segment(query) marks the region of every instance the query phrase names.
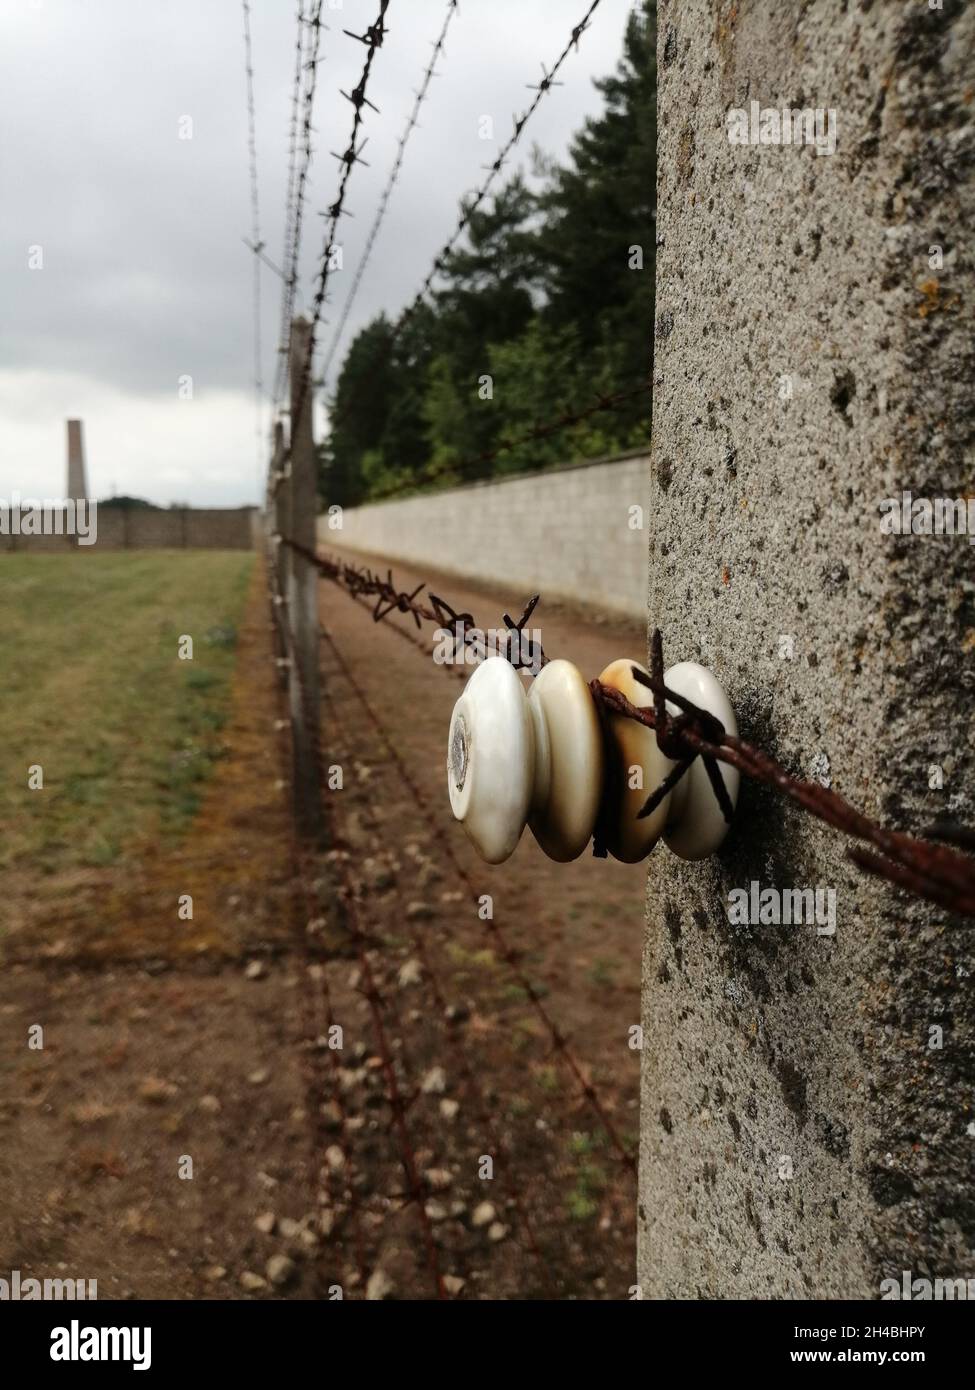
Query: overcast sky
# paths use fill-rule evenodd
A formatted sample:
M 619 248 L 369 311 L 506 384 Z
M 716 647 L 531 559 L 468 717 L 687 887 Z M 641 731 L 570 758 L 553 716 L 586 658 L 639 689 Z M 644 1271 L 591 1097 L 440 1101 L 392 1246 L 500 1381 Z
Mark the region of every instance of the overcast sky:
M 251 230 L 241 0 L 0 0 L 0 247 L 3 251 L 0 326 L 0 496 L 61 496 L 65 485 L 65 418 L 84 419 L 89 489 L 96 496 L 130 492 L 163 504 L 233 505 L 259 498 L 253 381 L 252 256 L 240 239 Z M 454 220 L 460 195 L 475 185 L 533 94 L 525 89 L 555 59 L 588 0 L 462 0 L 433 82 L 342 344 L 381 308 L 393 313 L 412 298 Z M 337 319 L 447 0 L 391 0 L 387 40 L 376 56 L 368 91 L 381 115 L 366 111 L 367 167 L 353 169 L 341 231 L 345 269 L 331 278 Z M 339 166 L 330 153 L 347 145 L 352 109 L 337 93 L 357 82 L 366 49 L 341 30 L 363 31 L 378 11 L 376 0 L 324 0 L 330 30 L 322 38 L 301 281 L 307 304 L 326 225 L 317 214 L 335 195 Z M 270 258 L 281 264 L 295 27 L 294 0 L 252 0 L 261 230 Z M 534 143 L 558 157 L 585 115 L 600 109 L 592 79 L 615 69 L 631 0 L 602 0 L 589 29 L 522 137 L 522 159 Z M 281 286 L 272 271 L 262 271 L 264 380 L 273 378 Z M 494 118 L 495 143 L 477 136 L 482 115 Z M 193 400 L 179 398 L 179 378 L 192 376 Z M 192 118 L 192 139 L 179 139 L 184 116 Z

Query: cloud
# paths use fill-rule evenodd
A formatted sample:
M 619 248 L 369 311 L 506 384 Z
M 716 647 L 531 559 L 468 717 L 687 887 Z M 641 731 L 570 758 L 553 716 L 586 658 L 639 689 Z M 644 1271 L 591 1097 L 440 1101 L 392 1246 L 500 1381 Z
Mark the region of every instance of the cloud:
M 0 192 L 4 213 L 1 255 L 4 310 L 0 325 L 0 397 L 14 413 L 0 413 L 0 494 L 22 486 L 24 474 L 60 481 L 64 465 L 64 417 L 75 413 L 86 421 L 90 477 L 157 500 L 251 502 L 260 496 L 255 475 L 251 255 L 242 243 L 250 218 L 241 7 L 238 0 L 104 0 L 83 6 L 68 0 L 8 0 L 0 10 Z M 540 75 L 539 61 L 552 62 L 586 7 L 584 0 L 467 0 L 453 20 L 450 35 L 342 344 L 382 308 L 393 314 L 412 298 L 456 217 L 459 197 L 478 182 Z M 332 278 L 335 322 L 395 153 L 395 147 L 444 13 L 445 0 L 392 0 L 387 41 L 376 55 L 369 92 L 381 113 L 366 112 L 367 167 L 355 168 L 341 230 L 345 270 Z M 306 209 L 301 278 L 306 305 L 321 251 L 324 222 L 317 214 L 333 198 L 339 167 L 329 151 L 345 149 L 352 110 L 338 92 L 356 84 L 365 49 L 341 30 L 363 31 L 376 14 L 375 0 L 326 0 L 315 116 L 316 146 Z M 262 233 L 271 259 L 281 262 L 294 34 L 294 6 L 279 0 L 252 0 Z M 590 80 L 615 68 L 630 0 L 603 0 L 580 44 L 525 132 L 524 157 L 534 140 L 549 154 L 562 155 L 572 134 L 600 102 Z M 263 378 L 273 381 L 281 286 L 271 271 L 262 272 Z M 185 373 L 194 379 L 194 402 L 176 400 L 177 381 Z M 494 117 L 496 144 L 477 138 L 481 116 Z M 30 247 L 42 247 L 43 269 L 29 269 Z
M 167 395 L 149 396 L 107 385 L 82 374 L 29 370 L 0 372 L 0 417 L 3 421 L 3 452 L 0 456 L 0 495 L 63 497 L 66 485 L 66 419 L 83 418 L 89 494 L 101 500 L 115 493 L 140 496 L 164 506 L 173 501 L 190 501 L 197 505 L 234 506 L 253 501 L 258 493 L 258 460 L 253 397 L 238 390 L 212 389 L 181 400 L 175 388 Z

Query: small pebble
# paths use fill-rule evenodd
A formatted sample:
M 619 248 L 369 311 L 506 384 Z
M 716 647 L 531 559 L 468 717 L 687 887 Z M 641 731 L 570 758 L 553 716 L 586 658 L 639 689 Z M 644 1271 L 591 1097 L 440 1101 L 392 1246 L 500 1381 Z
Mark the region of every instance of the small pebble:
M 430 1187 L 434 1190 L 442 1190 L 450 1186 L 453 1182 L 453 1175 L 448 1169 L 440 1168 L 432 1168 L 425 1171 L 424 1176 Z
M 294 1260 L 287 1255 L 279 1253 L 272 1256 L 268 1261 L 266 1267 L 267 1278 L 273 1286 L 279 1288 L 284 1287 L 293 1280 L 297 1272 L 297 1266 Z
M 475 1228 L 486 1226 L 495 1221 L 497 1215 L 495 1207 L 492 1203 L 486 1201 L 481 1203 L 475 1208 L 471 1218 L 472 1224 Z
M 415 959 L 408 959 L 400 968 L 398 974 L 398 982 L 401 988 L 419 984 L 423 980 L 421 963 Z
M 369 1277 L 366 1288 L 366 1299 L 370 1301 L 380 1301 L 391 1297 L 394 1291 L 394 1286 L 392 1281 L 383 1269 L 375 1269 Z

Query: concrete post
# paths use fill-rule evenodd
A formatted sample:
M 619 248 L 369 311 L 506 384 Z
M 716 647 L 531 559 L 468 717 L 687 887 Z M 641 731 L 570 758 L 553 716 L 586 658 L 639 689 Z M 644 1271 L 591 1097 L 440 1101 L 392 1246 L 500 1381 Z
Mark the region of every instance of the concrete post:
M 973 492 L 973 163 L 970 102 L 975 12 L 971 6 L 891 5 L 660 0 L 658 230 L 649 610 L 670 662 L 695 658 L 713 668 L 737 707 L 741 731 L 800 773 L 824 778 L 868 813 L 919 831 L 941 814 L 975 821 L 975 553 L 966 536 L 881 533 L 884 498 L 961 498 Z M 775 797 L 746 786 L 725 851 L 705 864 L 683 863 L 658 846 L 650 860 L 644 967 L 638 1278 L 644 1296 L 879 1298 L 884 1277 L 975 1277 L 975 1074 L 973 1066 L 975 931 L 859 872 L 844 857 L 842 840 Z M 751 885 L 835 889 L 835 929 L 730 923 L 728 893 Z M 832 108 L 819 153 L 810 145 L 731 142 L 729 129 L 751 140 L 753 100 L 762 108 Z M 758 113 L 769 139 L 776 123 Z
M 313 838 L 321 835 L 322 821 L 317 760 L 319 755 L 318 726 L 320 704 L 317 568 L 293 548 L 288 556 L 287 591 L 288 617 L 295 647 L 289 694 L 294 738 L 295 765 L 293 771 L 298 831 Z M 301 316 L 292 322 L 290 350 L 290 395 L 291 415 L 290 470 L 286 492 L 285 535 L 311 551 L 316 544 L 317 471 L 312 424 L 313 392 L 310 381 L 311 325 Z
M 275 570 L 272 577 L 275 650 L 276 658 L 287 658 L 288 646 L 285 628 L 286 621 L 287 579 L 290 549 L 277 539 L 286 534 L 290 509 L 288 478 L 281 476 L 286 466 L 285 455 L 284 425 L 280 420 L 274 423 L 274 443 L 271 468 L 271 475 L 274 488 L 272 507 L 270 548 Z M 288 684 L 287 669 L 280 669 L 279 680 L 282 687 Z

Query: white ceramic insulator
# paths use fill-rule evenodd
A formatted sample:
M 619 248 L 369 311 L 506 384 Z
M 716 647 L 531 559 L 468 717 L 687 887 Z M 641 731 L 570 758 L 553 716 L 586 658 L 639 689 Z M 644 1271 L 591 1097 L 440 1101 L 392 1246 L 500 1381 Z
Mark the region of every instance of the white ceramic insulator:
M 562 862 L 576 858 L 590 841 L 602 800 L 610 799 L 604 826 L 608 851 L 626 863 L 643 859 L 662 836 L 673 852 L 688 860 L 704 859 L 718 848 L 729 828 L 700 757 L 647 817 L 639 814 L 651 794 L 676 765 L 659 750 L 655 732 L 634 719 L 611 713 L 609 723 L 612 766 L 606 769 L 602 734 L 591 692 L 577 668 L 567 660 L 550 661 L 536 677 L 527 695 L 520 676 L 505 658 L 491 657 L 476 669 L 454 707 L 448 737 L 447 778 L 451 809 L 483 859 L 496 865 L 511 856 L 527 823 L 547 856 Z M 694 662 L 683 662 L 665 671 L 666 686 L 717 717 L 728 732 L 738 732 L 733 709 L 715 676 Z M 633 676 L 637 663 L 622 658 L 608 665 L 599 678 L 640 708 L 652 705 L 652 692 Z M 736 803 L 740 777 L 734 768 L 718 764 L 732 808 Z M 680 710 L 668 701 L 668 711 L 676 718 Z

